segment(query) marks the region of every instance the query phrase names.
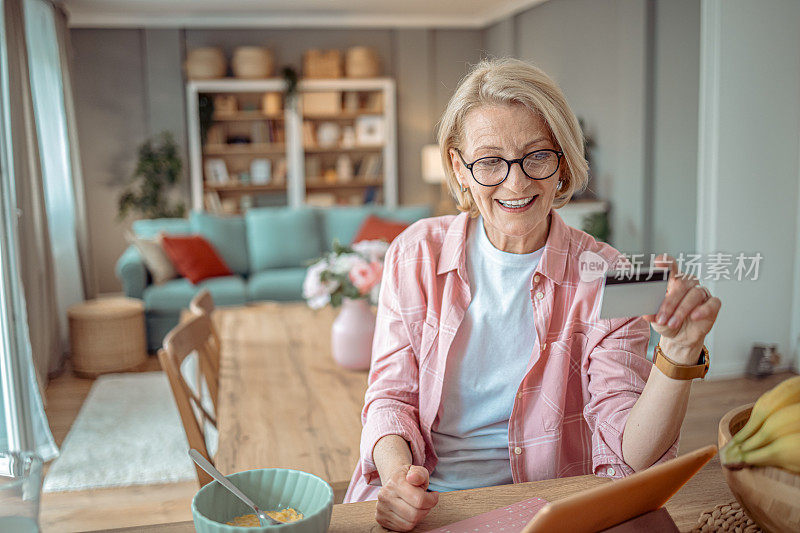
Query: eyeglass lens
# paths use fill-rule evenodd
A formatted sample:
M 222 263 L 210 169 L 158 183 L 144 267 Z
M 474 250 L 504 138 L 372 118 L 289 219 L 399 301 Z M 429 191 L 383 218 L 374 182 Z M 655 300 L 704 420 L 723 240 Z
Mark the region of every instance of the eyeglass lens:
M 524 173 L 530 178 L 537 179 L 545 179 L 557 171 L 559 163 L 559 158 L 556 152 L 544 150 L 529 153 L 523 160 L 521 165 Z M 499 157 L 488 157 L 479 159 L 473 163 L 472 172 L 478 182 L 485 185 L 496 185 L 503 181 L 510 171 L 509 162 Z

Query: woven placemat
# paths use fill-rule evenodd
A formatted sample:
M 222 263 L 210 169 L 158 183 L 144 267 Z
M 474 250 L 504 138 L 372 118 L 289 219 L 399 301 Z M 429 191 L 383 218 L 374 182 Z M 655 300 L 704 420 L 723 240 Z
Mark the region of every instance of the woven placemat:
M 711 511 L 706 511 L 702 513 L 698 519 L 698 523 L 691 533 L 723 531 L 729 531 L 737 533 L 760 533 L 761 529 L 746 514 L 737 501 L 731 503 L 718 505 Z

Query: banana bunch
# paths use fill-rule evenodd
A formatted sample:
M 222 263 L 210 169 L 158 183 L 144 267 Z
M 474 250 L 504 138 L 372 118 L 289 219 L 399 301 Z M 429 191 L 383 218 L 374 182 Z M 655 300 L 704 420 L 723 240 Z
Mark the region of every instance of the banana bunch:
M 760 397 L 754 405 L 749 419 L 745 426 L 733 436 L 730 442 L 720 451 L 721 463 L 730 468 L 740 468 L 747 465 L 760 466 L 776 466 L 800 474 L 800 375 L 784 381 Z

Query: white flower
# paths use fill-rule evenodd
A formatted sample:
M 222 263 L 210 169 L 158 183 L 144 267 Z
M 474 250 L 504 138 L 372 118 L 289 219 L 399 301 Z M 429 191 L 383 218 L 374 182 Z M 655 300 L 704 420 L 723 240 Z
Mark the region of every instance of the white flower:
M 368 262 L 379 261 L 383 261 L 389 246 L 389 244 L 382 240 L 364 240 L 356 243 L 352 245 L 352 249 L 366 258 Z
M 322 282 L 321 277 L 322 273 L 328 269 L 328 262 L 324 259 L 309 266 L 303 284 L 303 296 L 307 301 L 309 306 L 314 309 L 318 309 L 327 305 L 330 301 L 330 296 L 339 286 L 338 282 L 333 280 Z
M 369 297 L 371 304 L 376 305 L 378 304 L 379 300 L 379 296 L 381 284 L 380 280 L 375 286 L 371 289 Z
M 348 275 L 354 266 L 363 261 L 363 258 L 359 255 L 355 253 L 345 253 L 333 257 L 331 260 L 330 269 L 332 273 L 343 275 Z

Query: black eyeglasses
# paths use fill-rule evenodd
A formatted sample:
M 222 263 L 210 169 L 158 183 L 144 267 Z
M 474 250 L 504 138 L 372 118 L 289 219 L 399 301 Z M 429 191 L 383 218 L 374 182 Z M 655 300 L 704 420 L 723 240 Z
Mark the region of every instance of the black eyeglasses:
M 471 163 L 466 163 L 460 150 L 456 149 L 462 162 L 471 173 L 476 182 L 484 186 L 490 187 L 499 185 L 508 177 L 512 165 L 517 162 L 524 173 L 529 179 L 541 180 L 549 178 L 557 172 L 563 152 L 551 149 L 542 149 L 531 152 L 518 159 L 508 160 L 498 156 L 490 156 L 480 158 Z

